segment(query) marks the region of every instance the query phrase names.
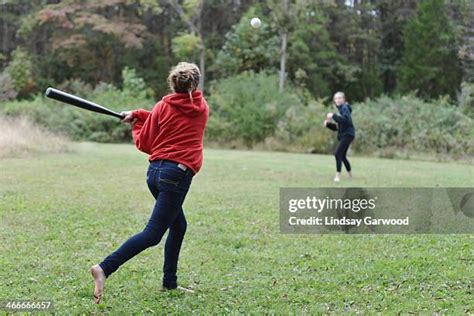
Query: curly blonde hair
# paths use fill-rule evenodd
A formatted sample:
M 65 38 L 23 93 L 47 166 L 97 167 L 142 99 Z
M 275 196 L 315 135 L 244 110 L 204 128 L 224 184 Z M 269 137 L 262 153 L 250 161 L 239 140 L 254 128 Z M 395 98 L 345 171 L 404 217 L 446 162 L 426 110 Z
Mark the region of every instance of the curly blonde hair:
M 179 62 L 176 66 L 172 68 L 169 74 L 168 79 L 168 83 L 171 90 L 178 93 L 188 93 L 192 99 L 191 95 L 193 91 L 197 89 L 199 84 L 201 75 L 199 69 L 197 65 L 193 63 L 183 62 Z

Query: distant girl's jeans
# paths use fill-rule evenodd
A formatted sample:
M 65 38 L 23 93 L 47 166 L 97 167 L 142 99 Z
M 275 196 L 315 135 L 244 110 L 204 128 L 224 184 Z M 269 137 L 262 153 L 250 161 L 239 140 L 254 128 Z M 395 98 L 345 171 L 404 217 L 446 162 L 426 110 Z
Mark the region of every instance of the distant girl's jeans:
M 178 259 L 187 224 L 182 207 L 185 198 L 190 186 L 194 174 L 192 170 L 188 168 L 184 171 L 175 162 L 163 160 L 151 162 L 147 171 L 147 184 L 156 201 L 150 218 L 146 226 L 143 231 L 131 237 L 114 252 L 107 257 L 99 264 L 107 277 L 115 271 L 123 264 L 130 259 L 147 248 L 157 245 L 161 240 L 166 231 L 169 230 L 164 249 L 163 284 L 166 288 L 177 288 L 177 278 L 176 274 L 177 270 Z
M 349 147 L 351 143 L 354 139 L 354 136 L 343 136 L 340 140 L 335 152 L 336 166 L 337 172 L 341 172 L 342 164 L 343 162 L 347 171 L 350 172 L 351 170 L 351 166 L 347 158 L 347 152 Z

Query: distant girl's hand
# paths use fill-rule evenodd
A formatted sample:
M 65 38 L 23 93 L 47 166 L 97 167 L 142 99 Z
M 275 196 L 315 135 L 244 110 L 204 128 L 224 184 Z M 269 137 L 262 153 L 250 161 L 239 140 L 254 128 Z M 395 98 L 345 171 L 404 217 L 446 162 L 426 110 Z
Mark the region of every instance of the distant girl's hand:
M 333 113 L 327 113 L 327 117 L 326 115 L 327 120 L 331 120 L 333 117 Z

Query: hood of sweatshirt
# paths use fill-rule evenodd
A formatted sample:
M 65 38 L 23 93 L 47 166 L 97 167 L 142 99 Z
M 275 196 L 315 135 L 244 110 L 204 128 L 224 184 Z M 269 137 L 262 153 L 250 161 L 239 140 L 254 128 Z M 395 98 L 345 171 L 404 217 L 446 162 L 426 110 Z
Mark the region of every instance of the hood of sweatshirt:
M 162 102 L 163 101 L 179 109 L 183 113 L 188 116 L 194 117 L 205 111 L 206 107 L 206 103 L 200 90 L 196 90 L 192 92 L 192 101 L 188 93 L 172 93 L 167 95 L 162 98 Z
M 344 104 L 338 107 L 338 111 L 340 112 L 342 111 L 342 107 L 347 106 L 348 110 L 349 108 L 350 113 L 352 113 L 352 109 L 350 104 L 348 103 L 344 103 Z

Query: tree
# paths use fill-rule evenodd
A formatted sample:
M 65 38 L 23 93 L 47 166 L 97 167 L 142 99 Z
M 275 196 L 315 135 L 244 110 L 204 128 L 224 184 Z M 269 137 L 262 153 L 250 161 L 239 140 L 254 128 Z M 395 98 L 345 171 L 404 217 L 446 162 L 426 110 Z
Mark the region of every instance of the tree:
M 398 73 L 397 69 L 401 62 L 403 49 L 403 29 L 409 19 L 415 11 L 417 3 L 413 0 L 396 1 L 390 0 L 380 0 L 377 4 L 377 9 L 380 13 L 381 39 L 381 46 L 380 61 L 382 74 L 383 88 L 385 93 L 390 94 L 396 90 L 398 81 Z
M 203 0 L 185 0 L 182 6 L 177 0 L 166 0 L 174 9 L 178 14 L 183 22 L 188 26 L 190 34 L 180 34 L 181 37 L 174 41 L 175 46 L 174 51 L 186 49 L 183 45 L 187 45 L 187 44 L 195 41 L 196 36 L 199 40 L 197 47 L 200 53 L 199 56 L 199 66 L 201 73 L 201 77 L 199 85 L 200 89 L 204 92 L 205 72 L 205 59 L 206 49 L 202 26 L 202 14 L 204 2 Z M 181 47 L 176 48 L 177 44 Z
M 464 72 L 464 76 L 463 81 L 473 83 L 474 81 L 474 3 L 469 0 L 460 1 L 455 3 L 460 5 L 458 7 L 461 17 L 460 15 L 461 32 L 462 44 L 459 50 L 458 56 L 461 59 Z
M 66 0 L 55 4 L 44 5 L 39 9 L 23 20 L 19 33 L 30 46 L 30 51 L 35 51 L 43 56 L 38 57 L 46 67 L 42 68 L 44 77 L 52 78 L 61 81 L 72 78 L 79 78 L 87 82 L 95 84 L 101 81 L 112 82 L 117 82 L 120 77 L 120 72 L 123 67 L 121 58 L 128 50 L 141 50 L 144 46 L 145 40 L 149 34 L 141 20 L 141 16 L 146 8 L 157 10 L 148 0 L 137 0 L 137 4 L 127 0 L 108 0 L 98 1 L 86 0 L 82 1 L 74 0 Z
M 335 65 L 341 64 L 343 60 L 337 51 L 332 41 L 328 32 L 330 20 L 324 12 L 324 6 L 317 2 L 312 1 L 304 4 L 298 11 L 296 18 L 298 21 L 292 29 L 288 37 L 288 54 L 287 69 L 288 79 L 292 81 L 295 86 L 306 89 L 315 97 L 327 97 L 334 89 L 337 82 L 338 78 L 334 71 Z M 292 5 L 294 10 L 296 5 Z
M 245 71 L 250 71 L 259 72 L 266 69 L 270 69 L 276 66 L 278 59 L 278 51 L 279 41 L 277 33 L 273 28 L 271 24 L 264 20 L 261 26 L 257 30 L 251 27 L 249 22 L 253 16 L 263 16 L 263 11 L 261 5 L 254 5 L 247 10 L 240 19 L 225 36 L 226 41 L 218 53 L 212 68 L 216 75 L 220 77 L 226 77 L 238 74 Z
M 345 91 L 350 100 L 363 100 L 368 97 L 374 97 L 379 95 L 383 92 L 383 87 L 380 79 L 381 75 L 381 70 L 379 57 L 381 49 L 380 30 L 380 21 L 379 14 L 373 1 L 369 0 L 345 1 L 337 1 L 337 6 L 327 6 L 326 11 L 330 18 L 330 23 L 328 27 L 332 41 L 337 50 L 339 60 L 333 65 L 333 73 L 336 78 L 331 85 L 334 90 L 341 90 Z
M 409 21 L 404 30 L 404 49 L 400 71 L 400 87 L 402 92 L 408 92 L 416 89 L 421 97 L 435 98 L 441 95 L 449 95 L 454 98 L 459 88 L 462 77 L 462 72 L 457 54 L 457 48 L 456 37 L 447 14 L 447 10 L 443 0 L 423 0 L 417 6 L 416 13 Z
M 279 53 L 280 57 L 279 68 L 279 90 L 281 94 L 284 89 L 287 72 L 288 51 L 289 41 L 289 37 L 298 25 L 306 18 L 308 13 L 312 10 L 312 4 L 317 4 L 321 1 L 293 0 L 294 1 L 286 0 L 270 0 L 267 5 L 271 11 L 272 22 L 274 23 L 274 28 L 278 30 L 280 35 L 280 49 Z

